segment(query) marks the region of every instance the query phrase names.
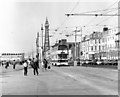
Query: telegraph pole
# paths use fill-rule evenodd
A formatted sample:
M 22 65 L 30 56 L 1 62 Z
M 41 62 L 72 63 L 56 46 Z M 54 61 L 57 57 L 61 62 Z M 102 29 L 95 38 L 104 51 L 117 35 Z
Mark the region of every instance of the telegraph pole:
M 43 23 L 41 26 L 42 38 L 42 44 L 41 48 L 42 52 L 41 59 L 43 62 Z
M 75 36 L 75 45 L 74 49 L 75 47 L 74 59 L 73 58 L 74 62 L 74 66 L 77 66 L 77 59 L 76 61 L 77 58 L 77 35 L 78 37 L 77 32 L 80 32 L 81 31 L 81 35 L 79 36 L 83 36 L 82 35 L 82 26 L 80 31 L 79 29 L 78 31 L 77 28 L 76 26 L 76 30 L 73 31 L 74 32 L 76 33 L 73 35 L 66 35 L 66 37 L 73 36 Z M 79 54 L 78 55 L 79 58 Z M 79 53 L 79 50 L 78 52 Z
M 76 39 L 77 39 L 76 35 L 77 31 L 77 27 L 76 26 L 75 35 L 75 55 L 74 66 L 77 66 L 76 55 Z
M 37 53 L 36 57 L 37 59 L 39 64 L 39 32 L 37 32 L 36 45 L 36 53 Z

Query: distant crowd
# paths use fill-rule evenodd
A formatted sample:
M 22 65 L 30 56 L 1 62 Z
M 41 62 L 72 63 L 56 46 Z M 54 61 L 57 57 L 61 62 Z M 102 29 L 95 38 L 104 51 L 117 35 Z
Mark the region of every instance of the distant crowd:
M 39 75 L 39 73 L 38 69 L 40 68 L 39 65 L 39 61 L 36 55 L 36 58 L 31 58 L 20 61 L 14 61 L 16 60 L 10 61 L 2 61 L 0 64 L 0 65 L 5 67 L 7 69 L 11 64 L 13 67 L 13 69 L 16 69 L 16 65 L 18 64 L 23 66 L 24 70 L 24 75 L 27 76 L 29 66 L 30 67 L 33 69 L 33 74 L 35 75 Z M 44 58 L 42 62 L 41 63 L 41 67 L 43 72 L 46 71 L 46 70 L 51 68 L 49 64 L 48 63 L 47 59 Z
M 16 65 L 17 64 L 18 64 L 22 65 L 22 61 L 10 60 L 3 60 L 5 61 L 0 61 L 0 66 L 2 66 L 3 68 L 3 65 L 6 69 L 11 65 L 13 65 L 13 69 L 15 69 Z

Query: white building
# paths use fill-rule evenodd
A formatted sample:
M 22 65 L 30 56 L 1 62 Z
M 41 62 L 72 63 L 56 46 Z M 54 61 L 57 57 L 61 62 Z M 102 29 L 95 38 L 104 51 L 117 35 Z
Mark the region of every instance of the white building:
M 103 32 L 93 32 L 92 34 L 88 35 L 87 35 L 84 37 L 83 38 L 80 44 L 80 48 L 83 53 L 83 56 L 82 54 L 81 59 L 101 59 L 106 60 L 104 59 L 110 60 L 114 60 L 118 59 L 118 55 L 115 41 L 118 39 L 117 35 L 115 34 L 119 32 L 118 31 L 117 29 L 108 29 L 106 26 L 104 29 L 103 27 Z
M 24 53 L 2 53 L 1 56 L 1 60 L 22 60 L 24 57 Z
M 115 42 L 118 38 L 116 34 L 117 32 L 118 34 L 118 30 L 116 29 L 108 29 L 105 31 L 103 31 L 102 36 L 100 43 L 101 47 L 101 51 L 104 52 L 104 56 L 102 56 L 102 60 L 103 59 L 111 60 L 118 59 L 117 48 L 116 47 L 116 43 Z

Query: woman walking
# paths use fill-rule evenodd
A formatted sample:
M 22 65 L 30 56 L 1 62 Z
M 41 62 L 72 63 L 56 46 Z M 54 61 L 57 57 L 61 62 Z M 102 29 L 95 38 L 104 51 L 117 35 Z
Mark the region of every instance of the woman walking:
M 47 70 L 47 67 L 48 63 L 46 59 L 43 60 L 45 70 Z
M 38 67 L 39 63 L 38 60 L 36 59 L 38 58 L 34 59 L 31 61 L 31 67 L 33 68 L 33 72 L 35 76 L 37 74 L 38 75 L 39 74 L 38 70 L 39 66 Z
M 28 65 L 27 60 L 25 60 L 23 64 L 24 68 L 24 76 L 27 76 L 27 72 L 29 71 L 27 71 Z

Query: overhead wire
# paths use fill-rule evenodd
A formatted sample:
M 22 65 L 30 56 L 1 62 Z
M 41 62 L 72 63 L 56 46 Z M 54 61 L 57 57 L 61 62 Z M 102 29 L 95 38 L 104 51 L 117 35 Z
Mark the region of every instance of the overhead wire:
M 106 13 L 106 14 L 113 11 L 114 10 L 115 10 L 119 8 L 111 8 L 111 9 L 109 8 L 113 6 L 119 1 L 117 0 L 116 2 L 111 5 L 106 9 L 102 10 L 99 10 L 87 12 L 88 13 L 94 12 L 98 12 L 102 11 L 102 14 L 105 14 Z M 89 25 L 92 21 L 96 19 L 96 17 L 93 18 L 93 19 L 88 22 L 85 26 Z M 110 18 L 102 20 L 102 21 L 95 25 L 97 25 L 97 26 L 104 21 L 105 21 L 111 18 L 110 16 Z M 106 11 L 107 11 L 109 12 L 105 12 Z
M 113 11 L 114 10 L 118 9 L 118 8 L 111 8 L 112 7 L 120 0 L 118 0 L 108 7 L 107 9 L 104 10 L 104 12 L 102 14 L 106 14 Z M 107 19 L 105 19 L 96 24 L 97 27 L 100 24 L 112 18 L 113 16 L 107 17 Z M 105 11 L 108 11 L 108 12 L 105 12 Z M 106 10 L 109 9 L 109 10 Z M 110 8 L 111 8 L 111 9 Z M 117 14 L 117 13 L 116 13 Z
M 102 12 L 109 11 L 117 9 L 115 8 L 108 9 L 116 3 L 116 2 L 110 6 L 106 9 L 100 10 L 98 10 L 86 12 L 83 13 L 89 13 L 98 12 Z M 92 23 L 92 21 L 94 21 L 97 17 L 98 16 L 95 17 L 88 22 L 84 27 L 85 27 Z M 102 13 L 102 14 L 103 14 L 104 13 Z
M 107 11 L 109 12 L 105 12 L 107 13 L 115 11 L 115 10 L 119 8 L 114 8 L 108 9 L 111 7 L 116 4 L 118 0 L 113 4 L 111 5 L 106 9 L 100 10 L 91 11 L 85 12 L 82 13 L 89 13 L 96 12 L 100 12 L 101 10 L 102 13 L 106 13 L 104 12 Z M 92 21 L 96 19 L 97 16 L 95 17 L 87 23 L 84 27 L 87 27 Z M 104 19 L 107 20 L 109 19 Z M 74 8 L 73 7 L 73 9 L 74 9 Z M 72 12 L 72 11 L 71 10 L 71 12 Z M 104 20 L 103 19 L 103 21 L 104 21 Z M 97 25 L 98 27 L 98 24 Z
M 65 23 L 69 18 L 70 17 L 66 17 L 62 23 L 60 25 L 55 31 L 56 31 L 60 30 Z M 74 11 L 79 4 L 79 1 L 81 0 L 78 0 L 75 5 L 70 12 L 71 13 Z M 61 33 L 57 33 L 61 35 L 64 33 L 62 32 Z
M 56 30 L 57 31 L 63 26 L 68 19 L 70 17 L 66 17 L 64 20 Z M 71 13 L 74 11 L 79 4 L 79 1 L 81 0 L 78 0 L 73 8 L 70 12 Z
M 118 11 L 116 10 L 111 10 L 107 12 L 106 13 L 106 14 L 111 12 Z
M 87 12 L 83 12 L 83 13 L 87 13 L 98 12 L 102 12 L 103 14 L 115 11 L 115 10 L 119 8 L 111 8 L 110 10 L 110 7 L 114 6 L 117 2 L 118 0 L 113 4 L 111 5 L 106 9 L 100 10 L 91 11 Z M 84 26 L 82 27 L 88 27 L 91 22 L 95 20 L 97 16 L 95 17 L 91 20 Z M 95 25 L 95 26 L 99 26 L 99 24 L 100 24 L 105 21 L 106 21 L 112 17 L 112 16 L 108 18 L 103 20 Z M 80 2 L 76 3 L 76 4 L 73 8 L 70 13 L 72 13 L 78 4 Z M 63 25 L 64 25 L 64 24 L 68 18 L 66 18 L 63 22 L 59 28 Z M 68 17 L 69 17 L 69 16 L 68 15 Z
M 110 8 L 112 9 L 106 8 L 108 9 L 99 10 L 95 10 L 91 11 L 81 12 L 81 14 L 90 13 L 98 12 L 102 11 L 113 10 L 118 8 Z M 78 14 L 79 14 L 79 13 L 78 12 Z

